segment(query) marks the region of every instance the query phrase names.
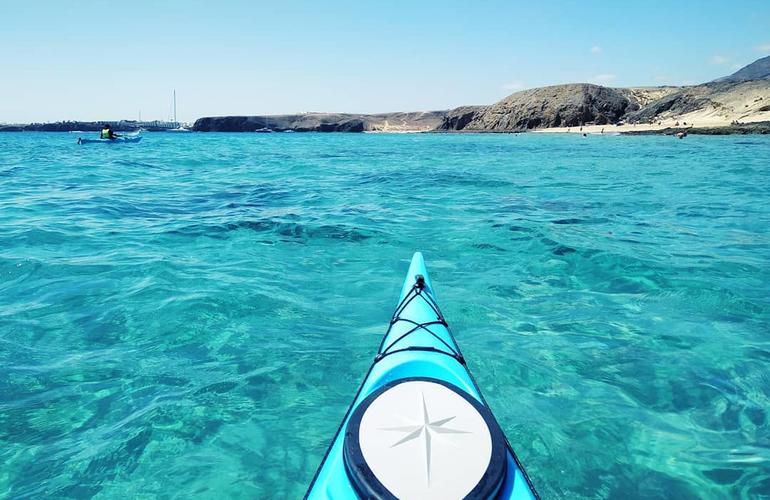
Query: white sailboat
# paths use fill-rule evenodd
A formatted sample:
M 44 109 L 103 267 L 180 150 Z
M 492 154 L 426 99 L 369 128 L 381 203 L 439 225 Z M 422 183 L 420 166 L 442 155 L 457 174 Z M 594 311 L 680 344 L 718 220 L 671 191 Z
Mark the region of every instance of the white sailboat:
M 173 93 L 173 123 L 175 126 L 174 128 L 167 130 L 170 132 L 192 132 L 189 128 L 182 126 L 177 120 L 176 92 L 174 88 Z
M 264 115 L 265 121 L 265 125 L 262 127 L 253 131 L 256 133 L 272 133 L 273 131 L 269 126 L 269 117 L 268 115 Z

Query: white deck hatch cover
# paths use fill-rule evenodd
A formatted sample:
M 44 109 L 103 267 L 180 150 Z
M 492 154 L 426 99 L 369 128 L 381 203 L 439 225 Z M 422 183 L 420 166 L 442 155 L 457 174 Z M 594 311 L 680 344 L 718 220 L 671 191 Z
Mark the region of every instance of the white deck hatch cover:
M 368 483 L 367 476 L 374 475 L 379 487 L 384 487 L 390 495 L 403 499 L 443 499 L 464 498 L 472 493 L 485 497 L 497 490 L 505 475 L 505 447 L 502 436 L 489 410 L 467 394 L 442 381 L 421 378 L 405 380 L 390 384 L 373 393 L 358 407 L 349 424 L 358 429 L 348 429 L 346 436 L 346 460 L 364 462 L 355 467 L 346 463 L 349 476 L 364 469 L 363 477 L 351 478 L 355 484 Z M 372 485 L 364 485 L 364 494 Z

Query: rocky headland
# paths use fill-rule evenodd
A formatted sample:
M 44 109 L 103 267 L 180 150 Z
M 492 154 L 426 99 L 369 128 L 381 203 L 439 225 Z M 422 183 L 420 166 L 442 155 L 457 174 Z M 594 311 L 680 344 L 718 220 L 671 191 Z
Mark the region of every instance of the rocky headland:
M 289 115 L 204 117 L 195 121 L 193 130 L 203 132 L 247 132 L 262 131 L 331 132 L 391 132 L 428 131 L 436 129 L 443 121 L 446 111 L 429 111 L 427 112 L 406 112 L 375 114 L 311 113 Z

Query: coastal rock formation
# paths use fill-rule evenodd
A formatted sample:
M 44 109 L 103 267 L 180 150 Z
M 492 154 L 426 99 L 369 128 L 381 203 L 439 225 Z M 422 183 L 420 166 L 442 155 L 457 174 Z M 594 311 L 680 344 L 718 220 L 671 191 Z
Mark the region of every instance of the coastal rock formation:
M 492 131 L 521 131 L 537 128 L 566 126 L 573 127 L 589 123 L 601 124 L 616 123 L 628 112 L 639 109 L 639 105 L 630 92 L 623 89 L 615 89 L 585 83 L 560 85 L 531 89 L 517 92 L 488 107 L 460 108 L 450 111 L 440 126 L 439 130 Z
M 448 112 L 438 129 L 443 130 L 464 130 L 469 124 L 482 115 L 483 112 L 487 110 L 490 106 L 465 106 L 456 108 Z
M 442 121 L 447 112 L 444 111 L 432 111 L 428 112 L 390 113 L 368 115 L 360 114 L 320 113 L 306 113 L 293 115 L 208 117 L 197 119 L 192 130 L 204 132 L 249 132 L 270 130 L 274 131 L 319 132 L 351 132 L 384 131 L 396 132 L 409 131 L 426 131 L 435 129 Z

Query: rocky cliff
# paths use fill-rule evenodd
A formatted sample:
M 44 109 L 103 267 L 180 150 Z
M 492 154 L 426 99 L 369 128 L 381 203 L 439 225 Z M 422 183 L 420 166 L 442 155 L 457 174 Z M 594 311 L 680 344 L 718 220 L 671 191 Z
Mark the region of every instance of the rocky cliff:
M 262 130 L 308 132 L 351 132 L 384 131 L 396 132 L 403 131 L 431 131 L 441 124 L 446 111 L 431 111 L 429 112 L 389 113 L 369 115 L 362 114 L 308 113 L 292 115 L 258 116 L 239 116 L 207 117 L 198 119 L 193 126 L 194 131 L 209 132 L 250 132 Z

